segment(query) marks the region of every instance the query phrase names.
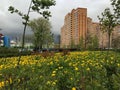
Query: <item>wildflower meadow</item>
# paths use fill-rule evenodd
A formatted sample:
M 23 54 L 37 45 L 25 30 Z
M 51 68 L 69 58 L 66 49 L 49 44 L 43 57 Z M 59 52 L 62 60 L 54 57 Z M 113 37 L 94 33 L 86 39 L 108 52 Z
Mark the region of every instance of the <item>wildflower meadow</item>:
M 21 60 L 19 65 L 17 65 L 18 59 L 18 57 L 4 58 L 0 58 L 0 90 L 120 90 L 120 53 L 113 52 L 109 52 L 107 56 L 107 52 L 95 51 L 85 51 L 83 52 L 69 52 L 69 54 L 64 55 L 61 53 L 57 53 L 44 57 L 44 56 L 40 54 L 36 55 L 23 56 L 22 55 Z

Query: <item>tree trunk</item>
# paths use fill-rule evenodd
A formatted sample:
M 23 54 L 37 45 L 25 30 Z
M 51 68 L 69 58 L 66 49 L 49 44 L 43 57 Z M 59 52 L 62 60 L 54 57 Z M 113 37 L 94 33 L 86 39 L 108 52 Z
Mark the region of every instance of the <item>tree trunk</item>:
M 25 33 L 27 25 L 28 19 L 26 19 L 24 28 L 22 41 L 22 48 L 19 56 L 17 65 L 19 65 L 19 64 L 21 60 L 21 54 L 24 49 L 25 36 Z M 27 17 L 28 15 L 29 17 L 30 9 L 32 4 L 32 0 L 31 0 L 30 5 L 28 9 Z
M 23 32 L 22 45 L 22 49 L 24 49 L 25 37 L 25 33 L 27 25 L 28 19 L 25 21 L 24 31 Z M 31 0 L 30 5 L 28 11 L 27 16 L 29 16 L 30 10 L 32 4 L 32 0 Z
M 110 50 L 111 46 L 111 41 L 110 36 L 111 36 L 109 32 L 108 37 L 108 50 Z
M 42 46 L 43 45 L 39 44 L 39 52 L 43 51 L 42 50 Z

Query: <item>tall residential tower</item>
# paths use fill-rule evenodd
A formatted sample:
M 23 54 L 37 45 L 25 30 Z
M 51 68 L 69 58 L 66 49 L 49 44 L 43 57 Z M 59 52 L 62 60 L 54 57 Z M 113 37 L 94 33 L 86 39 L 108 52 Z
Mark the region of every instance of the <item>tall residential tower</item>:
M 82 47 L 80 46 L 81 40 L 83 40 L 82 42 L 82 46 L 86 48 L 87 48 L 91 45 L 93 44 L 91 38 L 91 37 L 95 39 L 98 39 L 98 47 L 101 48 L 107 48 L 108 44 L 108 35 L 107 33 L 103 33 L 100 29 L 100 27 L 99 23 L 93 22 L 91 18 L 89 17 L 87 17 L 87 8 L 76 8 L 78 9 L 73 9 L 71 12 L 66 15 L 64 20 L 64 24 L 61 29 L 61 42 L 60 44 L 61 48 L 69 48 Z M 118 25 L 115 29 L 114 27 L 114 31 L 113 31 L 111 36 L 111 40 L 117 37 L 120 37 L 120 25 Z
M 69 48 L 73 46 L 71 45 L 78 45 L 80 40 L 80 38 L 84 38 L 84 39 L 86 38 L 87 28 L 87 9 L 85 8 L 76 8 L 78 9 L 73 9 L 70 14 L 69 12 L 65 17 L 64 24 L 62 28 L 61 29 L 61 47 Z

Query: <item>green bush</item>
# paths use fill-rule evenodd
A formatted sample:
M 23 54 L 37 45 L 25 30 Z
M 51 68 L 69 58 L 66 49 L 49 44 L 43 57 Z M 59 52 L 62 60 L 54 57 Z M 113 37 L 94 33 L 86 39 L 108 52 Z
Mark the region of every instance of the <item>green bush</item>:
M 23 55 L 30 55 L 32 53 L 29 51 L 23 51 L 21 54 L 17 48 L 12 48 L 0 47 L 0 58 L 5 57 L 10 57 L 19 56 L 20 54 Z

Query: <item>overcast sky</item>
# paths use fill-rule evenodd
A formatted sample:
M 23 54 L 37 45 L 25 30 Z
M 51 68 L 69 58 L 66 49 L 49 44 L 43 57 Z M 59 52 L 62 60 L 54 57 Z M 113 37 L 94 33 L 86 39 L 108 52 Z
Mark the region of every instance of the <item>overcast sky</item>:
M 58 33 L 59 35 L 61 27 L 64 23 L 64 18 L 67 13 L 71 12 L 72 9 L 75 9 L 79 7 L 86 8 L 87 8 L 87 13 L 89 18 L 90 16 L 93 20 L 93 21 L 97 22 L 98 21 L 97 16 L 101 14 L 101 13 L 106 7 L 110 7 L 110 0 L 56 0 L 56 5 L 50 8 L 50 9 L 52 16 L 50 19 L 50 20 L 52 24 L 52 28 L 53 26 L 52 30 L 54 33 Z M 22 32 L 23 32 L 23 28 L 22 21 L 21 17 L 16 14 L 10 14 L 10 12 L 8 12 L 8 7 L 11 6 L 11 5 L 25 13 L 27 13 L 28 5 L 29 7 L 30 0 L 1 0 L 0 5 L 0 28 L 2 28 L 1 32 L 5 34 L 7 34 L 12 33 L 16 35 Z M 31 18 L 31 19 L 40 17 L 41 16 L 36 13 L 32 13 L 30 14 Z M 30 30 L 29 28 L 26 32 L 28 33 Z

